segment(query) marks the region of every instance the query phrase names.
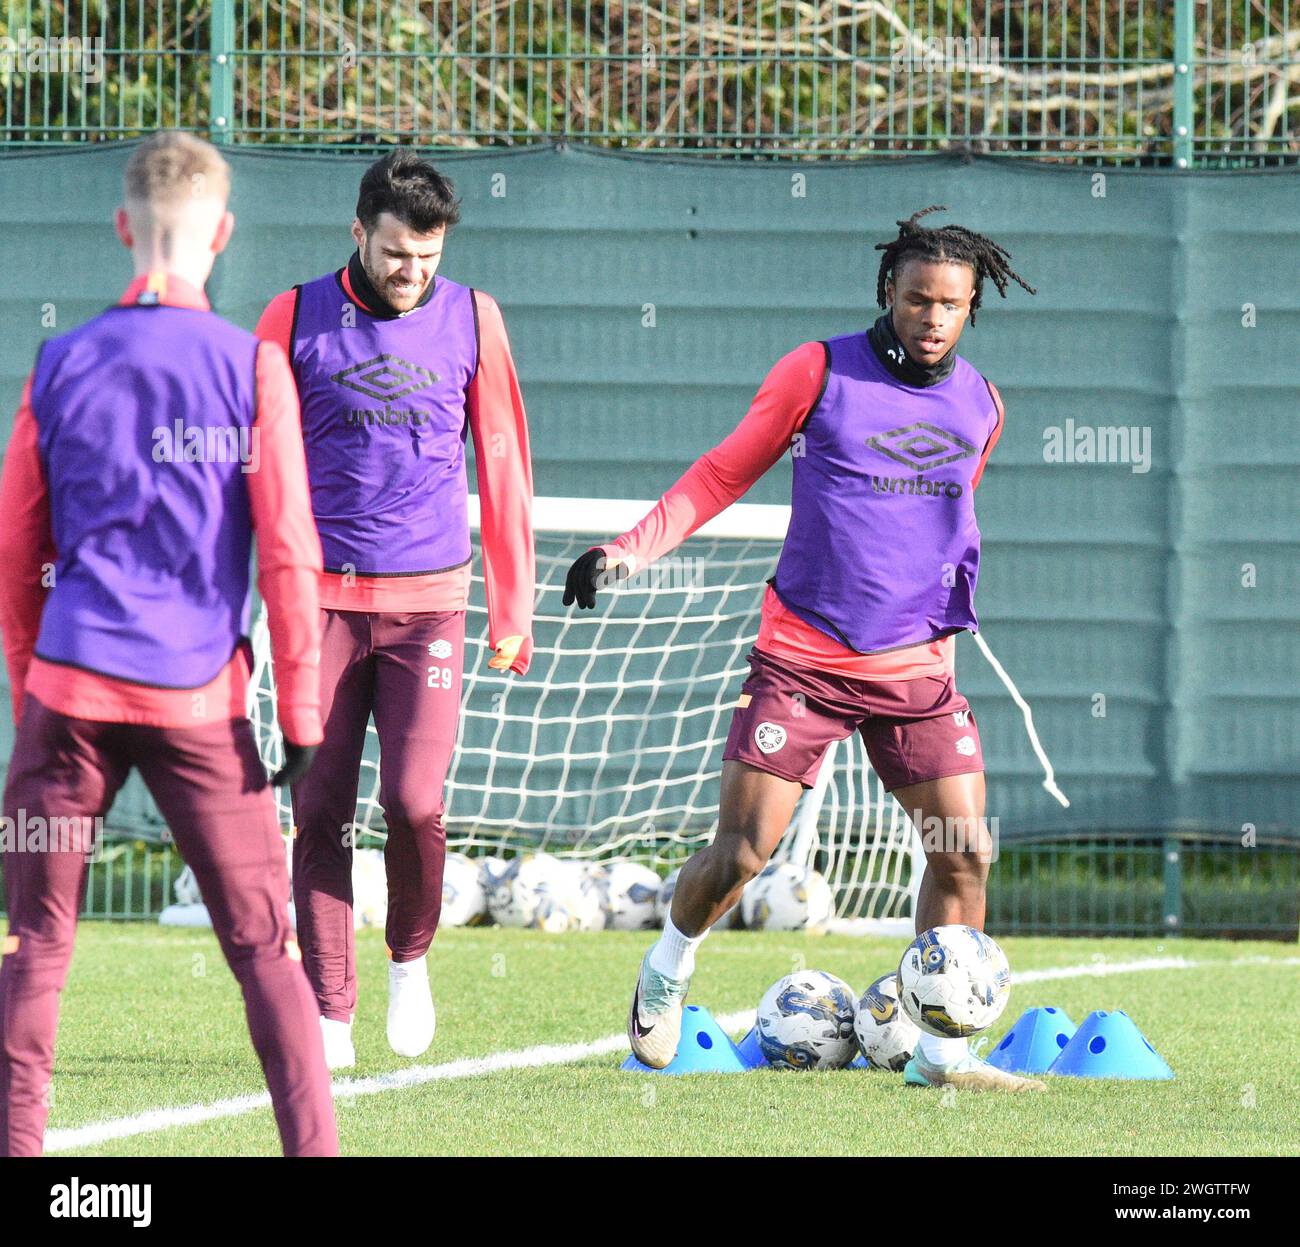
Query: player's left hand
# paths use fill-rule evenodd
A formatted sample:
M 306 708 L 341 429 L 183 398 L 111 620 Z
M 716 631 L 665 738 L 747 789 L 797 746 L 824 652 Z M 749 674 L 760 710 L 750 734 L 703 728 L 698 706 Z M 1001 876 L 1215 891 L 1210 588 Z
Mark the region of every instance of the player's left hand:
M 304 776 L 310 768 L 318 749 L 317 745 L 299 746 L 285 739 L 284 744 L 284 764 L 271 778 L 271 785 L 278 787 L 292 785 Z
M 489 659 L 488 666 L 492 669 L 500 671 L 508 671 L 516 659 L 525 639 L 522 635 L 513 635 L 502 639 L 496 643 L 494 656 Z
M 601 547 L 594 547 L 577 558 L 568 571 L 562 601 L 565 607 L 577 602 L 579 609 L 594 609 L 597 589 L 607 587 L 631 575 L 631 564 L 627 558 L 608 558 Z

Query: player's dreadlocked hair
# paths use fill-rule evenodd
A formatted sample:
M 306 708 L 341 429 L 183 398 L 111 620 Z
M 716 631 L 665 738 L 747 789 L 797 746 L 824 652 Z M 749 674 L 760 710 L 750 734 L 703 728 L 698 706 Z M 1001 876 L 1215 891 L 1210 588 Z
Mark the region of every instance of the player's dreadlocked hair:
M 974 271 L 974 286 L 969 319 L 973 325 L 981 300 L 983 280 L 987 275 L 1004 298 L 1009 277 L 1032 295 L 1037 292 L 1009 267 L 1009 253 L 986 237 L 958 225 L 946 225 L 929 229 L 918 224 L 920 218 L 930 213 L 948 209 L 943 205 L 933 205 L 917 212 L 910 219 L 898 221 L 900 235 L 893 241 L 876 245 L 875 249 L 883 251 L 877 281 L 877 301 L 881 308 L 886 307 L 886 282 L 898 272 L 905 260 L 912 259 L 970 264 Z

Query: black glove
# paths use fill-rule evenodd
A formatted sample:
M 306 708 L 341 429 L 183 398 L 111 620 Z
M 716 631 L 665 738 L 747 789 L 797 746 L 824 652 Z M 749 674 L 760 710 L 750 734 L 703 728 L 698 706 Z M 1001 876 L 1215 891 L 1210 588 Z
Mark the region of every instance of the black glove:
M 626 578 L 628 574 L 627 564 L 621 561 L 611 572 L 603 571 L 600 566 L 606 556 L 601 548 L 593 548 L 582 555 L 572 564 L 567 574 L 562 604 L 567 607 L 576 601 L 580 609 L 592 609 L 595 605 L 597 587 L 606 587 L 616 579 Z
M 292 743 L 286 739 L 284 743 L 284 764 L 271 778 L 272 786 L 281 787 L 295 783 L 306 775 L 318 750 L 318 746 L 300 746 Z

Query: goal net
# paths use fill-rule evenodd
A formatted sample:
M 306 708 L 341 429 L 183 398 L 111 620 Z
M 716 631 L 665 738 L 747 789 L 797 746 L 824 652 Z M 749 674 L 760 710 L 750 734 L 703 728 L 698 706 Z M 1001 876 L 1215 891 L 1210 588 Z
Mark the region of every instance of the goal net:
M 482 578 L 474 573 L 467 625 L 465 680 L 458 741 L 448 778 L 446 823 L 449 848 L 475 855 L 544 851 L 589 862 L 629 857 L 666 872 L 710 840 L 717 827 L 721 757 L 736 697 L 748 670 L 746 656 L 757 634 L 762 597 L 788 526 L 789 507 L 736 504 L 659 563 L 599 594 L 594 612 L 560 605 L 568 566 L 586 549 L 633 526 L 654 504 L 645 501 L 538 498 L 534 507 L 538 586 L 532 667 L 524 678 L 490 670 Z M 867 930 L 908 933 L 923 860 L 911 823 L 871 770 L 856 734 L 827 754 L 817 785 L 803 796 L 777 857 L 812 866 L 828 879 L 836 896 L 837 916 Z M 255 668 L 250 711 L 264 759 L 273 768 L 280 760 L 268 635 L 264 615 L 254 627 Z M 358 827 L 382 838 L 377 739 L 369 726 L 356 815 Z M 277 794 L 283 826 L 291 825 L 287 793 Z

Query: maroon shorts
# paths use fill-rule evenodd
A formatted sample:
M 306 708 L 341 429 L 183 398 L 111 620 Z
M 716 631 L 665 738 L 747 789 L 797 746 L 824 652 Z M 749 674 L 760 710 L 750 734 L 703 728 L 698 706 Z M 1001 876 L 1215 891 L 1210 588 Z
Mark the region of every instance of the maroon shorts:
M 828 746 L 860 731 L 871 763 L 888 791 L 948 776 L 983 771 L 982 751 L 974 714 L 949 675 L 885 681 L 865 680 L 791 665 L 755 649 L 748 655 L 751 671 L 741 690 L 723 756 L 725 760 L 738 760 L 769 773 L 812 787 Z

